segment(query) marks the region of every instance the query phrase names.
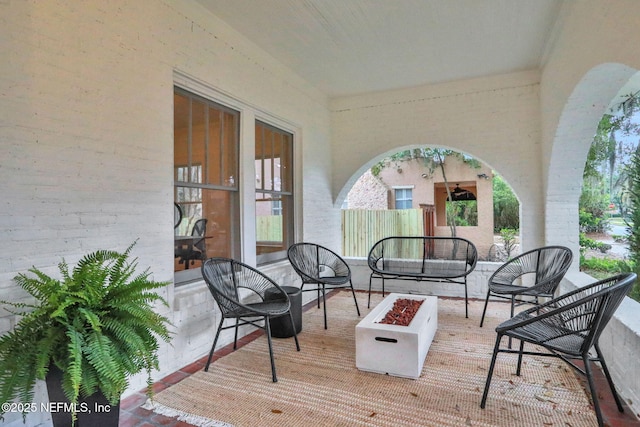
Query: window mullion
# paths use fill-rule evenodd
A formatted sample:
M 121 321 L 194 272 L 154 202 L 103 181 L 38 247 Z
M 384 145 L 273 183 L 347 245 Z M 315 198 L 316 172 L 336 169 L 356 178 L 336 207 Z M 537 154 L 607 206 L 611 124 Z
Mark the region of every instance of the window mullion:
M 218 182 L 225 183 L 226 179 L 224 165 L 225 154 L 224 149 L 225 145 L 224 141 L 225 129 L 225 115 L 223 111 L 218 111 L 220 124 L 219 135 L 219 148 L 220 152 L 219 161 L 219 173 Z

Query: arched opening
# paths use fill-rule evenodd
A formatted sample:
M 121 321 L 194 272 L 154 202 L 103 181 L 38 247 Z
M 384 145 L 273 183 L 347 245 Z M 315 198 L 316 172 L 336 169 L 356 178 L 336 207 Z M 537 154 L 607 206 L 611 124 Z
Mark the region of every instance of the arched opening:
M 562 244 L 568 246 L 575 254 L 579 254 L 579 232 L 578 205 L 583 181 L 582 177 L 589 149 L 600 120 L 619 91 L 638 70 L 616 63 L 607 63 L 592 68 L 580 81 L 565 104 L 556 127 L 551 148 L 548 153 L 548 169 L 545 174 L 546 178 L 545 193 L 545 244 Z M 574 269 L 578 267 L 578 257 L 574 257 Z
M 637 233 L 634 223 L 639 222 L 634 217 L 637 213 L 637 202 L 638 150 L 640 135 L 640 105 L 637 98 L 640 93 L 640 73 L 636 73 L 618 92 L 611 102 L 598 124 L 597 131 L 592 141 L 584 172 L 584 179 L 579 204 L 580 245 L 581 249 L 580 266 L 581 270 L 599 279 L 618 273 L 633 270 L 634 266 L 630 259 L 630 242 L 634 242 L 633 247 L 635 254 Z M 635 299 L 640 299 L 640 292 L 635 290 L 629 295 Z
M 494 219 L 495 210 L 493 189 L 494 181 L 499 181 L 501 191 L 509 191 L 515 204 L 511 237 L 517 235 L 519 226 L 519 202 L 503 179 L 488 165 L 469 155 L 448 149 L 421 146 L 408 149 L 389 152 L 367 163 L 368 168 L 358 176 L 351 177 L 351 187 L 343 189 L 346 196 L 341 205 L 343 209 L 343 249 L 346 256 L 363 257 L 378 238 L 403 235 L 420 235 L 444 237 L 455 236 L 469 239 L 477 246 L 480 260 L 498 261 L 504 252 L 500 230 L 496 230 Z

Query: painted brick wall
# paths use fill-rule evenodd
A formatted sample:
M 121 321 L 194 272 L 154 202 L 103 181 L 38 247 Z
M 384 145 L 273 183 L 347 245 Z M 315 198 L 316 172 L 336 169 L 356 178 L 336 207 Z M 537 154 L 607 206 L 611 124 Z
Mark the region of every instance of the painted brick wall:
M 328 102 L 326 97 L 193 2 L 187 0 L 97 1 L 0 1 L 0 44 L 3 54 L 0 77 L 0 176 L 3 186 L 0 208 L 0 292 L 2 299 L 16 300 L 24 297 L 11 278 L 34 265 L 54 275 L 62 256 L 72 265 L 83 255 L 97 249 L 123 249 L 138 238 L 134 253 L 141 267 L 150 267 L 155 279 L 173 281 L 173 90 L 175 70 L 194 79 L 200 85 L 246 108 L 248 117 L 279 118 L 298 131 L 297 149 L 297 182 L 298 208 L 304 208 L 299 235 L 339 248 L 340 217 L 331 197 L 331 167 Z M 213 302 L 203 283 L 196 283 L 176 289 L 169 285 L 163 292 L 171 307 L 163 310 L 175 323 L 175 343 L 161 348 L 161 371 L 155 374 L 157 379 L 191 362 L 208 352 L 217 324 Z M 0 313 L 0 333 L 12 328 L 15 320 L 5 312 Z M 242 152 L 251 157 L 254 144 L 249 133 L 243 133 Z M 255 256 L 255 243 L 251 236 L 243 237 L 247 259 Z M 133 378 L 129 393 L 144 387 L 144 376 Z M 252 230 L 253 214 L 242 216 L 243 229 Z M 20 415 L 5 417 L 6 424 L 23 425 Z M 245 205 L 251 206 L 255 196 L 243 186 Z M 35 425 L 44 420 L 43 414 L 28 418 L 27 425 Z M 243 176 L 253 182 L 253 171 L 245 168 Z M 36 399 L 46 401 L 46 394 L 39 387 Z

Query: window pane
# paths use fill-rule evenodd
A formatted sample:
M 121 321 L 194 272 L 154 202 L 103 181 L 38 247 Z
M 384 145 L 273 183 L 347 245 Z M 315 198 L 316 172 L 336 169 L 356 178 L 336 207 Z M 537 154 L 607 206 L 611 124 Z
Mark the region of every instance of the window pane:
M 395 209 L 412 209 L 412 189 L 395 189 Z
M 292 167 L 292 134 L 284 134 L 282 140 L 282 149 L 280 155 L 280 169 L 281 191 L 290 193 L 292 189 L 293 172 Z
M 174 163 L 176 166 L 174 180 L 177 181 L 188 182 L 189 149 L 190 107 L 190 100 L 186 96 L 179 94 L 174 94 Z
M 224 161 L 222 162 L 223 170 L 223 185 L 232 187 L 236 187 L 238 174 L 238 154 L 237 150 L 239 130 L 239 118 L 237 114 L 233 114 L 225 111 L 223 115 L 224 131 L 222 138 L 221 155 Z
M 293 242 L 293 226 L 292 161 L 293 139 L 291 134 L 283 131 L 261 122 L 256 122 L 256 215 L 257 244 L 256 248 L 258 263 L 262 263 L 286 258 L 286 250 Z
M 264 152 L 263 148 L 264 142 L 264 127 L 256 123 L 255 132 L 255 153 L 256 184 L 256 190 L 263 190 L 265 177 L 264 176 Z
M 206 127 L 206 105 L 202 102 L 193 99 L 191 108 L 192 112 L 191 139 L 191 160 L 190 165 L 192 168 L 189 178 L 189 182 L 198 183 L 203 183 L 202 166 L 205 165 L 205 158 L 206 136 L 207 132 Z
M 203 260 L 215 256 L 237 258 L 240 253 L 239 229 L 240 225 L 238 184 L 237 180 L 239 131 L 239 113 L 208 100 L 176 88 L 174 98 L 174 174 L 175 178 L 174 197 L 177 218 L 181 218 L 174 228 L 174 263 L 176 284 L 201 277 L 199 268 Z
M 184 187 L 176 187 L 177 191 L 176 202 L 182 211 L 182 219 L 179 225 L 175 229 L 174 245 L 175 271 L 199 268 L 203 260 L 214 256 L 233 257 L 234 238 L 234 214 L 237 210 L 235 204 L 235 193 L 223 190 L 199 189 Z
M 222 185 L 221 172 L 221 154 L 222 116 L 223 112 L 218 109 L 213 108 L 209 108 L 209 130 L 208 134 L 209 138 L 207 157 L 207 178 L 206 183 L 214 185 Z
M 281 206 L 280 200 L 274 200 L 270 194 L 260 193 L 256 193 L 256 213 L 257 221 L 256 225 L 257 233 L 257 251 L 258 255 L 284 249 L 283 232 L 283 220 L 282 209 L 274 209 L 274 206 Z
M 274 191 L 282 191 L 281 182 L 281 174 L 280 176 L 281 163 L 282 143 L 283 135 L 280 133 L 274 133 L 273 138 L 273 146 L 272 156 L 273 154 L 272 163 L 273 183 L 272 183 Z
M 264 137 L 263 146 L 263 151 L 264 161 L 263 163 L 264 171 L 263 171 L 265 179 L 262 187 L 266 190 L 273 190 L 273 150 L 274 132 L 268 128 L 264 128 L 263 133 Z

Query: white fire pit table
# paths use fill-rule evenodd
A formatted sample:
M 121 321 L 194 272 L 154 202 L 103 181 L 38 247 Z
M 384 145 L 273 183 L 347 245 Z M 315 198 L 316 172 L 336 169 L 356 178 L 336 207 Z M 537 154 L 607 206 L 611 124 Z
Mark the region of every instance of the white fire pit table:
M 415 379 L 420 376 L 427 353 L 437 328 L 437 297 L 406 294 L 391 293 L 363 319 L 356 326 L 356 365 L 359 370 Z M 379 323 L 392 308 L 396 299 L 404 299 L 423 300 L 423 303 L 408 326 L 396 325 Z

